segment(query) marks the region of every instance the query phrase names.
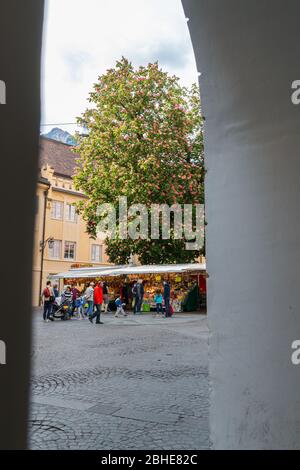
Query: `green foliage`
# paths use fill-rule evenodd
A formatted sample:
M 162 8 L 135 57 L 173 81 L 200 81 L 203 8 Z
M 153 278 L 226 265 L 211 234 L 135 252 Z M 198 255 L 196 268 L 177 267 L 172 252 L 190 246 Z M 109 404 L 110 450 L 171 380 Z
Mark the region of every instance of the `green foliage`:
M 111 203 L 117 208 L 120 196 L 127 196 L 129 205 L 136 203 L 149 205 L 154 203 L 165 204 L 204 203 L 203 121 L 201 117 L 199 91 L 195 84 L 189 89 L 181 86 L 178 78 L 162 71 L 156 63 L 135 69 L 127 59 L 123 58 L 114 67 L 100 77 L 94 87 L 89 99 L 91 105 L 77 121 L 89 131 L 86 137 L 77 135 L 78 146 L 73 149 L 79 154 L 78 163 L 79 167 L 75 179 L 76 188 L 84 192 L 89 198 L 78 208 L 87 224 L 87 232 L 94 237 L 100 217 L 96 208 L 103 203 Z M 106 239 L 108 256 L 112 262 L 124 263 L 128 261 L 130 253 L 138 255 L 143 263 L 177 262 L 192 261 L 200 253 L 185 251 L 184 241 L 172 240 L 114 240 Z

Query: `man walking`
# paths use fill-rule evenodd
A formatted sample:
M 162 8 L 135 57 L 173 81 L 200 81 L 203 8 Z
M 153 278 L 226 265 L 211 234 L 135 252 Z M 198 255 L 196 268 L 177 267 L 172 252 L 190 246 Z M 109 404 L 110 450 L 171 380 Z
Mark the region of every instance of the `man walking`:
M 101 311 L 103 300 L 103 291 L 101 282 L 98 282 L 94 289 L 94 305 L 96 309 L 95 312 L 89 315 L 89 321 L 93 324 L 93 320 L 96 316 L 96 324 L 102 324 L 104 323 L 100 321 Z
M 49 322 L 49 320 L 53 321 L 52 314 L 53 307 L 53 303 L 55 299 L 52 286 L 51 281 L 47 281 L 45 289 L 43 290 L 42 297 L 43 304 L 44 308 L 43 309 L 43 318 L 45 322 Z
M 165 308 L 165 317 L 170 317 L 170 284 L 166 281 L 163 282 L 164 288 L 164 293 L 163 293 Z
M 137 283 L 135 280 L 132 288 L 133 307 L 133 314 L 136 314 L 137 304 Z
M 136 314 L 140 314 L 142 306 L 144 294 L 144 288 L 142 280 L 140 280 L 137 282 L 136 289 Z
M 85 292 L 85 297 L 88 304 L 88 309 L 86 313 L 88 316 L 93 315 L 94 305 L 94 284 L 92 281 L 89 286 L 87 288 Z

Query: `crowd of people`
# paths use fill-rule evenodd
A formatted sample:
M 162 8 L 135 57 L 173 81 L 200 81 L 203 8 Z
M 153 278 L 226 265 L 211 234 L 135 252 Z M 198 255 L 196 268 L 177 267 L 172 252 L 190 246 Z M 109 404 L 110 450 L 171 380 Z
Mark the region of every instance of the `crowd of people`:
M 108 282 L 90 282 L 81 292 L 75 284 L 65 286 L 61 296 L 57 284 L 52 286 L 51 281 L 47 281 L 46 286 L 42 292 L 43 314 L 43 318 L 45 322 L 54 321 L 53 313 L 57 306 L 58 300 L 60 297 L 60 304 L 67 306 L 67 314 L 70 318 L 76 315 L 79 320 L 88 319 L 91 323 L 102 324 L 101 317 L 101 312 L 108 313 L 110 300 Z M 120 295 L 114 300 L 115 310 L 115 317 L 123 316 L 127 316 L 125 309 L 131 303 L 134 315 L 141 314 L 144 296 L 144 282 L 141 280 L 137 280 L 130 286 L 125 282 L 120 291 Z M 157 289 L 153 300 L 156 306 L 156 314 L 166 317 L 172 316 L 172 308 L 170 305 L 170 285 L 166 279 L 163 283 L 163 290 Z

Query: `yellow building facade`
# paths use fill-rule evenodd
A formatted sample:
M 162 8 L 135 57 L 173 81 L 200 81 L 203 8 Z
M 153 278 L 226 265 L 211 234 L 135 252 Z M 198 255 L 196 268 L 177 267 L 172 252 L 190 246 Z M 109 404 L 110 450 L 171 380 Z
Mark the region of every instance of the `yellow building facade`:
M 80 215 L 76 214 L 75 205 L 86 196 L 75 190 L 72 177 L 76 167 L 76 157 L 68 145 L 41 137 L 40 152 L 40 167 L 36 193 L 36 215 L 33 269 L 33 306 L 39 305 L 41 293 L 49 275 L 68 270 L 74 266 L 101 266 L 109 264 L 105 251 L 104 238 L 91 239 L 86 232 L 86 226 Z

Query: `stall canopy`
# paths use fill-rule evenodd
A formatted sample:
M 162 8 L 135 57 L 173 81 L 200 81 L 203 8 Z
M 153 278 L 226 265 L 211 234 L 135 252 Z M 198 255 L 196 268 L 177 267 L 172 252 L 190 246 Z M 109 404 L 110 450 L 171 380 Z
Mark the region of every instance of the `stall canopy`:
M 206 270 L 206 265 L 201 263 L 191 263 L 189 264 L 184 264 L 152 265 L 142 265 L 136 266 L 132 265 L 114 266 L 103 266 L 84 268 L 80 268 L 72 269 L 66 272 L 58 273 L 54 275 L 50 275 L 48 279 L 65 279 L 88 278 L 98 278 L 102 276 L 138 275 L 147 274 L 172 273 L 205 272 Z

